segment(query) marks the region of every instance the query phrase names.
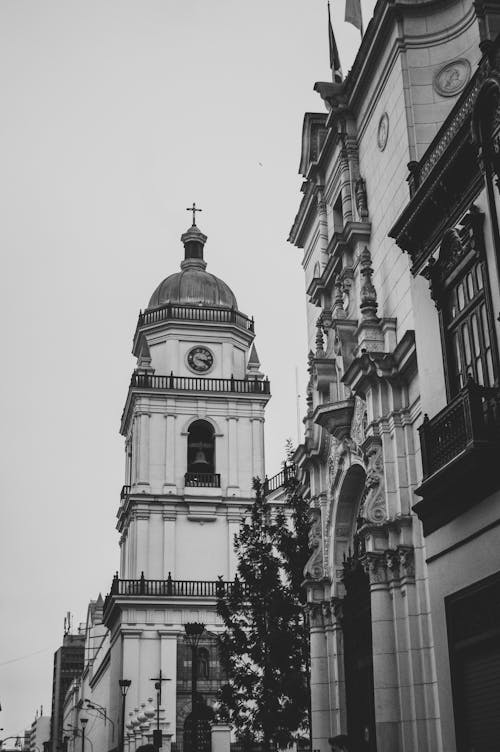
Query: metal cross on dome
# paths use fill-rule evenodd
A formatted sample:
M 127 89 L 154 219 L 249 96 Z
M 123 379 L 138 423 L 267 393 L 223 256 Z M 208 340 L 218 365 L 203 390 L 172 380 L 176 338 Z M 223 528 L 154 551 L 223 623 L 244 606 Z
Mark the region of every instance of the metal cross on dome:
M 196 226 L 196 218 L 195 216 L 196 212 L 200 212 L 203 210 L 201 209 L 196 207 L 196 205 L 193 201 L 192 207 L 187 207 L 186 209 L 187 211 L 191 211 L 193 215 L 192 226 Z

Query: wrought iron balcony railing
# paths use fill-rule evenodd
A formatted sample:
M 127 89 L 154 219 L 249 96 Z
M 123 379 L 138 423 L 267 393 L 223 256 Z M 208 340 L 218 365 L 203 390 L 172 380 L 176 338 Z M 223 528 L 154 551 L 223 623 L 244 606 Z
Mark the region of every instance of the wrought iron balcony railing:
M 185 487 L 201 487 L 220 488 L 221 483 L 220 480 L 220 474 L 214 473 L 185 473 Z
M 131 378 L 130 387 L 135 388 L 159 390 L 192 391 L 224 392 L 242 394 L 270 394 L 270 383 L 268 379 L 261 380 L 255 379 L 236 379 L 232 377 L 227 379 L 176 376 L 172 373 L 168 376 L 134 372 Z
M 500 390 L 481 387 L 471 380 L 447 406 L 431 419 L 425 416 L 423 424 L 419 429 L 421 446 L 424 481 L 468 449 L 500 442 Z
M 263 492 L 265 496 L 285 485 L 291 479 L 295 478 L 295 465 L 293 464 L 285 464 L 282 471 L 269 478 L 266 477 L 263 483 Z
M 123 501 L 130 495 L 131 491 L 131 486 L 129 485 L 123 485 L 120 494 L 120 500 Z
M 139 579 L 119 579 L 117 573 L 113 579 L 110 591 L 105 600 L 105 610 L 112 596 L 140 596 L 186 598 L 217 598 L 229 596 L 236 589 L 240 588 L 244 594 L 247 587 L 236 578 L 232 581 L 225 581 L 221 578 L 214 581 L 206 580 L 174 580 L 169 572 L 167 579 L 153 580 L 145 579 L 143 572 Z
M 500 455 L 500 389 L 481 387 L 470 381 L 446 407 L 430 420 L 426 416 L 420 430 L 423 471 L 423 480 L 416 493 L 421 499 L 413 507 L 423 524 L 424 535 L 428 535 L 462 514 L 500 488 L 500 474 L 498 470 L 498 459 Z
M 169 320 L 183 320 L 227 324 L 234 324 L 239 327 L 253 333 L 254 331 L 254 322 L 253 318 L 249 318 L 235 309 L 205 306 L 193 306 L 168 304 L 158 308 L 144 311 L 139 314 L 137 326 L 138 328 L 142 326 Z

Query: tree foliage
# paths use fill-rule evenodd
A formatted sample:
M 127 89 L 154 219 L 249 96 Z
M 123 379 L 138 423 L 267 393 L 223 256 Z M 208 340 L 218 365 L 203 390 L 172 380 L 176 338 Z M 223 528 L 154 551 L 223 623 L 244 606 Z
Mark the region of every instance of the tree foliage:
M 221 711 L 234 726 L 238 737 L 244 742 L 261 742 L 267 751 L 275 744 L 283 746 L 291 742 L 294 736 L 304 732 L 307 726 L 309 696 L 308 675 L 308 631 L 304 618 L 303 568 L 308 557 L 308 540 L 307 505 L 299 494 L 295 478 L 290 476 L 286 482 L 286 502 L 280 506 L 268 503 L 263 486 L 257 478 L 254 482 L 255 500 L 235 539 L 235 549 L 238 560 L 237 576 L 232 593 L 218 599 L 218 611 L 226 625 L 221 640 L 221 661 L 229 679 L 221 693 Z

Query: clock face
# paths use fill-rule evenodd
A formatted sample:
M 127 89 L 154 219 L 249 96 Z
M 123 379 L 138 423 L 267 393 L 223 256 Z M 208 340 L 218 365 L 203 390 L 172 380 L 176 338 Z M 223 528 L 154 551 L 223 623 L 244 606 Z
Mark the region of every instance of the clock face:
M 209 371 L 213 364 L 213 354 L 207 348 L 199 346 L 190 350 L 187 357 L 188 366 L 194 371 L 199 373 Z

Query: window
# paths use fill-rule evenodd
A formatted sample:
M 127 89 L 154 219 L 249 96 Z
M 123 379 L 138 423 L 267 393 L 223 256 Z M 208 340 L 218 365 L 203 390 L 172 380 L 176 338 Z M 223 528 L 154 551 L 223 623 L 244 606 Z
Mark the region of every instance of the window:
M 463 388 L 470 376 L 480 386 L 492 387 L 497 380 L 495 342 L 482 230 L 483 215 L 473 206 L 458 228 L 450 228 L 444 233 L 437 261 L 431 263 L 426 272 L 431 281 L 432 293 L 440 313 L 440 317 L 448 392 L 449 399 Z
M 210 671 L 209 668 L 209 652 L 207 648 L 202 647 L 198 649 L 197 665 L 198 667 L 198 678 L 204 680 L 208 680 Z

